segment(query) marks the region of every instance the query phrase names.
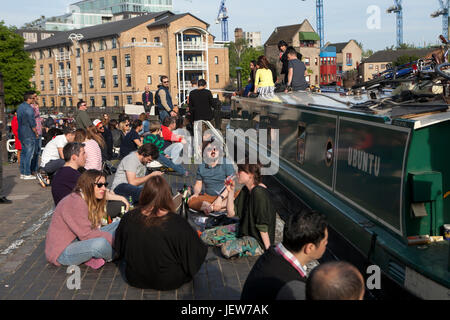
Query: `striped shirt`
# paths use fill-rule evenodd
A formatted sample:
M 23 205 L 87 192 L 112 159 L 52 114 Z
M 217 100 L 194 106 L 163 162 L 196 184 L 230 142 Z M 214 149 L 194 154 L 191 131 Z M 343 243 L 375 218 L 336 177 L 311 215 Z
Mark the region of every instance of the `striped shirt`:
M 148 134 L 150 135 L 145 136 L 142 144 L 151 143 L 155 144 L 158 149 L 160 152 L 160 154 L 164 155 L 163 149 L 164 145 L 164 139 L 158 135 L 159 136 L 157 136 L 153 134 Z
M 285 248 L 282 244 L 283 243 L 279 243 L 275 248 L 275 251 L 282 256 L 285 260 L 291 264 L 293 268 L 297 270 L 302 277 L 306 277 L 306 272 L 304 268 L 292 253 Z
M 98 144 L 95 140 L 91 139 L 84 142 L 84 147 L 86 155 L 86 159 L 85 170 L 94 169 L 101 171 L 102 167 L 102 159 L 101 150 Z

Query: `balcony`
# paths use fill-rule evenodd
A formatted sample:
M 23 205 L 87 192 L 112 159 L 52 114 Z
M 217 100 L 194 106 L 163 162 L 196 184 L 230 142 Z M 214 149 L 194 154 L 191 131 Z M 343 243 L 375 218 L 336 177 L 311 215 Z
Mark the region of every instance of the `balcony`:
M 154 47 L 161 48 L 163 47 L 163 43 L 161 42 L 133 42 L 129 43 L 126 43 L 123 47 L 123 48 L 136 47 L 148 47 L 146 48 Z
M 58 70 L 57 73 L 57 77 L 60 78 L 71 78 L 71 71 L 70 69 L 66 70 L 62 69 L 64 70 Z
M 63 86 L 59 86 L 61 87 L 58 87 L 58 95 L 62 96 L 67 95 L 72 95 L 72 87 Z
M 182 48 L 184 50 L 201 50 L 199 51 L 207 50 L 207 47 L 205 43 L 201 42 L 183 41 L 185 42 L 178 42 L 178 47 L 181 52 Z
M 70 60 L 71 54 L 68 52 L 64 53 L 58 52 L 57 54 L 56 52 L 55 58 L 56 56 L 56 61 L 65 61 Z
M 198 62 L 192 61 L 181 61 L 180 64 L 182 69 L 187 70 L 205 70 L 207 69 L 207 65 L 206 63 L 202 61 Z

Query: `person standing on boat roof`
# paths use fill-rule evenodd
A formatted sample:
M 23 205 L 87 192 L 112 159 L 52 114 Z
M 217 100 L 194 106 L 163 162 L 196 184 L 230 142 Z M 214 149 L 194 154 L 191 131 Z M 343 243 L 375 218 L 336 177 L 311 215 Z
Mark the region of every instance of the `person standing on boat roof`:
M 274 97 L 274 93 L 275 85 L 273 81 L 273 77 L 272 72 L 269 67 L 269 63 L 266 57 L 263 55 L 258 58 L 257 63 L 257 69 L 255 77 L 255 82 L 254 93 L 258 93 L 259 97 L 265 99 L 271 99 Z
M 280 40 L 278 44 L 278 48 L 280 52 L 280 60 L 282 64 L 281 74 L 284 75 L 283 83 L 286 84 L 288 83 L 288 72 L 289 67 L 288 65 L 289 61 L 287 55 L 287 49 L 293 48 L 292 46 L 288 46 L 288 45 L 284 40 Z M 301 61 L 302 60 L 302 56 L 301 54 L 297 52 L 297 59 Z
M 288 80 L 286 84 L 287 86 L 285 92 L 288 92 L 290 88 L 293 91 L 303 91 L 307 89 L 309 85 L 306 81 L 305 76 L 307 75 L 307 71 L 304 63 L 298 59 L 296 50 L 291 47 L 286 50 L 288 61 Z
M 328 234 L 327 223 L 324 215 L 315 211 L 308 209 L 305 209 L 290 216 L 285 225 L 283 233 L 283 241 L 276 246 L 271 247 L 256 261 L 245 282 L 241 296 L 241 300 L 247 300 L 272 301 L 276 299 L 283 300 L 305 300 L 305 284 L 307 280 L 307 272 L 305 266 L 315 260 L 320 259 L 325 252 L 328 240 Z

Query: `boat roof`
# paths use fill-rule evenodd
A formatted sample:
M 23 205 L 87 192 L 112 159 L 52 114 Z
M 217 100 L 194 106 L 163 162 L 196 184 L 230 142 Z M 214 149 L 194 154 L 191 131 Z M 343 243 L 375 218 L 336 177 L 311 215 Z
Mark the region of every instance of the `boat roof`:
M 400 103 L 390 101 L 391 91 L 386 91 L 382 93 L 375 99 L 370 99 L 367 94 L 357 95 L 346 95 L 338 92 L 336 93 L 327 92 L 323 93 L 299 91 L 301 92 L 280 93 L 276 93 L 273 99 L 268 100 L 258 99 L 261 103 L 280 103 L 285 105 L 318 107 L 350 112 L 360 113 L 368 115 L 381 116 L 386 117 L 392 120 L 403 120 L 413 124 L 408 126 L 417 129 L 442 122 L 450 121 L 450 111 L 449 106 L 445 101 L 440 99 L 428 102 L 412 101 Z M 256 100 L 253 98 L 238 98 L 246 100 Z

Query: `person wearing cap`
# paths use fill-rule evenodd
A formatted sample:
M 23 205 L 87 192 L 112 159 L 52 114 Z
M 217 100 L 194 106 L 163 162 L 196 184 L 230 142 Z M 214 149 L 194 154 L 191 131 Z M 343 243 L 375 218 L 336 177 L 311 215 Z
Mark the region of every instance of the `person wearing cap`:
M 62 135 L 55 136 L 55 138 L 48 142 L 43 151 L 41 158 L 41 167 L 47 174 L 51 175 L 61 168 L 65 163 L 63 151 L 64 146 L 68 143 L 74 141 L 75 135 L 74 130 L 67 128 L 65 128 Z M 37 177 L 42 186 L 42 184 L 40 175 L 38 173 Z

